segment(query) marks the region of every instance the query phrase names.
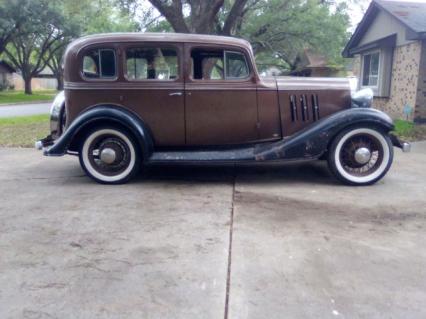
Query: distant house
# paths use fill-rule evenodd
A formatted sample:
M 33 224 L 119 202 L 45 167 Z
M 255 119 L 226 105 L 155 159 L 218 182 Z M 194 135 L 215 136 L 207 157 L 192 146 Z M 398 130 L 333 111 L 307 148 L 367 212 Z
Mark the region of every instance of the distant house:
M 327 58 L 323 55 L 316 53 L 309 49 L 305 49 L 302 53 L 297 56 L 297 61 L 296 66 L 294 71 L 290 72 L 290 75 L 294 76 L 315 77 L 332 77 L 338 75 L 339 71 L 329 65 Z
M 52 90 L 56 89 L 57 81 L 50 68 L 46 67 L 46 68 L 42 70 L 39 74 L 32 79 L 31 84 L 33 90 Z M 24 90 L 24 81 L 20 73 L 14 73 L 12 81 L 14 85 L 16 90 Z
M 359 78 L 359 88 L 372 88 L 375 96 L 374 106 L 387 112 L 394 118 L 406 118 L 419 122 L 426 123 L 426 3 L 397 1 L 373 0 L 364 17 L 344 49 L 343 53 L 344 57 L 355 57 L 354 72 Z
M 11 85 L 13 81 L 12 82 L 13 76 L 14 71 L 15 73 L 15 69 L 9 64 L 5 61 L 0 60 L 0 88 L 5 88 Z

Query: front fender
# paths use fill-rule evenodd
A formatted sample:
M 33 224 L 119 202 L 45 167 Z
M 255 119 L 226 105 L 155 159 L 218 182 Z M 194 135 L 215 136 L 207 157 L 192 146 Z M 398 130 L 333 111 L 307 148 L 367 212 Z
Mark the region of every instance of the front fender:
M 260 161 L 269 160 L 278 160 L 283 159 L 287 160 L 298 159 L 311 159 L 321 157 L 327 150 L 328 146 L 333 138 L 344 129 L 350 126 L 362 124 L 375 126 L 380 128 L 387 132 L 391 131 L 394 127 L 392 119 L 386 114 L 377 110 L 369 108 L 352 108 L 334 114 L 317 122 L 292 136 L 279 142 L 263 147 L 258 147 L 255 151 L 255 158 Z
M 60 138 L 50 147 L 44 150 L 44 155 L 49 156 L 62 156 L 66 154 L 70 145 L 78 135 L 83 130 L 99 123 L 106 122 L 110 123 L 112 122 L 125 127 L 135 136 L 140 145 L 144 159 L 148 158 L 152 152 L 153 146 L 152 136 L 148 127 L 137 115 L 121 107 L 114 105 L 100 105 L 92 108 L 79 115 L 66 130 Z

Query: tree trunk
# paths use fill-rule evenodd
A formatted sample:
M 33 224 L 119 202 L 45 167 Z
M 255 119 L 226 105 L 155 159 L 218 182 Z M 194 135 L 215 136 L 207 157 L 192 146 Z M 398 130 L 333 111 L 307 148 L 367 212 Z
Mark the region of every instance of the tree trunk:
M 57 81 L 57 90 L 60 91 L 64 90 L 64 82 L 62 73 L 58 73 L 56 77 Z
M 25 94 L 31 95 L 32 93 L 32 89 L 31 82 L 32 78 L 30 77 L 26 77 L 24 78 L 25 88 Z

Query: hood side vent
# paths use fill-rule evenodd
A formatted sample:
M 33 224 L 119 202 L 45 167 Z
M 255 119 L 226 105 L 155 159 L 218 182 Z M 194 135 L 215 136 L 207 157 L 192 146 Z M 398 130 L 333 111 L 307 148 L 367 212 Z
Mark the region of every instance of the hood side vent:
M 312 96 L 312 107 L 313 117 L 314 121 L 318 121 L 320 118 L 319 108 L 319 104 L 318 95 L 314 94 Z
M 303 94 L 298 96 L 296 95 L 290 95 L 290 106 L 291 120 L 294 124 L 294 122 L 304 122 L 317 121 L 320 119 L 319 102 L 318 95 L 314 94 L 310 95 Z M 300 104 L 297 103 L 300 101 Z
M 292 122 L 294 122 L 298 121 L 297 103 L 297 99 L 295 95 L 290 95 L 290 107 Z
M 300 98 L 301 104 L 302 119 L 305 123 L 305 121 L 309 121 L 309 116 L 307 100 L 306 95 L 302 95 Z

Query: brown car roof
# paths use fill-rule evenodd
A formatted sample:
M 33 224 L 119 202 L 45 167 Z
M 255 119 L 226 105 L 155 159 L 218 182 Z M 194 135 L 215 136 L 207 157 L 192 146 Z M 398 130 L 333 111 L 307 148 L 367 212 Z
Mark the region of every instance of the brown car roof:
M 68 49 L 72 49 L 77 50 L 88 45 L 101 43 L 114 42 L 132 42 L 136 41 L 157 42 L 171 42 L 194 43 L 221 44 L 243 47 L 251 51 L 251 47 L 249 42 L 245 40 L 231 37 L 210 35 L 193 34 L 173 33 L 144 33 L 109 33 L 92 35 L 83 37 L 76 40 L 71 43 Z

